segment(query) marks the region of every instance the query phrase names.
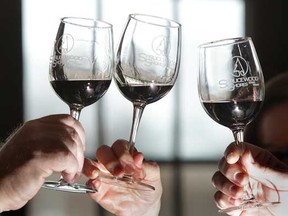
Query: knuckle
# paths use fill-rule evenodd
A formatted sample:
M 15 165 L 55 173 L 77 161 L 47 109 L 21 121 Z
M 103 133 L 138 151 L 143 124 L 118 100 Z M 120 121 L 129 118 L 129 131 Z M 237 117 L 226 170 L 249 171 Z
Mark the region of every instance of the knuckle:
M 110 147 L 106 145 L 103 145 L 99 147 L 96 151 L 96 157 L 98 160 L 103 157 L 102 156 L 102 155 L 106 155 L 108 151 L 109 152 L 110 151 Z
M 222 179 L 223 176 L 221 172 L 219 171 L 217 171 L 212 177 L 212 183 L 215 188 L 219 189 L 224 187 L 224 181 Z
M 72 116 L 67 114 L 68 115 L 63 115 L 63 118 L 64 122 L 71 122 L 71 123 L 76 121 Z
M 75 128 L 69 128 L 68 131 L 68 135 L 69 145 L 76 147 L 78 144 L 79 142 L 80 144 L 81 140 L 78 133 Z
M 57 154 L 60 161 L 62 161 L 62 163 L 69 161 L 71 161 L 74 157 L 74 156 L 68 149 L 64 150 L 64 148 L 62 151 L 58 151 Z
M 214 199 L 217 207 L 221 209 L 223 209 L 225 205 L 223 199 L 223 193 L 219 191 L 217 191 L 214 195 Z
M 79 138 L 78 132 L 74 129 L 76 128 L 71 128 L 69 131 L 69 136 L 74 140 L 78 140 Z
M 217 180 L 219 177 L 218 178 L 219 174 L 219 171 L 217 171 L 217 172 L 213 174 L 212 179 L 212 183 L 215 188 L 216 186 Z

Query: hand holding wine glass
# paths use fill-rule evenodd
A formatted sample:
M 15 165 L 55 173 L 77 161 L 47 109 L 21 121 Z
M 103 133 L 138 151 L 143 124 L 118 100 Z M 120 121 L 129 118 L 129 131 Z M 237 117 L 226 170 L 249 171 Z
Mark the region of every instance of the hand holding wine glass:
M 118 47 L 116 57 L 116 66 L 115 81 L 120 91 L 125 98 L 132 102 L 134 108 L 131 132 L 129 141 L 130 145 L 130 153 L 133 154 L 133 149 L 135 144 L 137 131 L 143 111 L 146 105 L 157 101 L 164 97 L 172 88 L 176 80 L 178 74 L 180 61 L 181 39 L 181 25 L 174 21 L 159 17 L 142 14 L 130 14 Z M 140 180 L 134 179 L 133 172 L 121 177 L 103 177 L 103 181 L 108 183 L 115 184 L 115 179 L 118 180 L 116 184 L 134 189 L 145 190 L 154 190 L 154 187 L 145 182 L 145 179 Z
M 229 215 L 258 215 L 264 216 L 273 215 L 277 216 L 286 215 L 287 210 L 288 188 L 288 166 L 278 159 L 269 151 L 252 144 L 245 142 L 245 148 L 242 154 L 235 143 L 231 143 L 225 150 L 224 156 L 221 159 L 218 164 L 219 170 L 215 172 L 212 178 L 213 185 L 217 190 L 214 196 L 215 202 L 219 209 L 227 209 L 232 207 L 233 211 L 225 211 Z M 254 194 L 257 201 L 262 204 L 261 208 L 234 208 L 241 203 L 241 199 L 246 185 L 249 180 L 249 175 L 253 176 L 252 188 L 255 192 Z
M 70 17 L 66 17 L 61 19 L 56 38 L 50 63 L 49 80 L 53 88 L 59 97 L 69 106 L 71 116 L 78 120 L 82 109 L 98 101 L 106 92 L 110 85 L 114 68 L 113 38 L 112 29 L 112 25 L 102 21 L 83 18 Z M 97 190 L 86 186 L 78 184 L 69 184 L 62 179 L 56 182 L 52 181 L 47 182 L 42 186 L 50 189 L 74 192 L 94 192 Z
M 200 100 L 204 109 L 211 118 L 218 123 L 226 127 L 230 128 L 234 136 L 235 142 L 239 147 L 240 151 L 243 151 L 242 147 L 243 141 L 243 133 L 246 125 L 252 121 L 260 110 L 265 94 L 264 80 L 259 60 L 251 38 L 245 37 L 243 38 L 234 38 L 207 43 L 200 46 L 200 65 L 198 85 Z M 246 188 L 246 192 L 243 198 L 243 202 L 238 206 L 221 210 L 227 212 L 236 209 L 242 209 L 259 207 L 265 204 L 257 201 L 250 187 L 249 183 Z M 265 203 L 266 207 L 270 203 Z
M 86 159 L 83 168 L 83 173 L 90 179 L 86 184 L 98 189 L 99 193 L 91 193 L 89 194 L 91 198 L 108 211 L 116 215 L 141 215 L 158 216 L 161 206 L 162 186 L 159 165 L 154 161 L 148 160 L 144 160 L 144 155 L 135 149 L 133 156 L 127 150 L 129 147 L 129 142 L 125 140 L 121 140 L 117 139 L 111 146 L 106 145 L 102 145 L 97 149 L 96 154 L 97 161 L 94 161 Z M 121 172 L 125 173 L 125 170 L 121 170 L 121 165 L 126 163 L 133 163 L 141 172 L 140 174 L 144 176 L 149 182 L 153 182 L 155 189 L 151 195 L 151 191 L 141 190 L 131 190 L 126 187 L 115 187 L 108 184 L 101 184 L 102 179 L 96 177 L 102 173 L 117 173 Z
M 56 115 L 51 115 L 27 121 L 9 135 L 9 137 L 1 147 L 0 152 L 0 204 L 0 212 L 14 210 L 21 208 L 38 193 L 46 178 L 47 178 L 55 172 L 61 172 L 66 181 L 73 182 L 82 168 L 84 159 L 85 132 L 80 122 L 74 119 L 70 116 L 66 114 L 58 114 Z

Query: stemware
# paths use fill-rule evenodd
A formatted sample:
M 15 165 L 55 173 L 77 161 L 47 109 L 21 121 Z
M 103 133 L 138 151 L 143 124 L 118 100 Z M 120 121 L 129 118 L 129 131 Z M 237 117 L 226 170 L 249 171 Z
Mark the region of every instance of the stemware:
M 260 63 L 251 37 L 240 37 L 220 40 L 207 43 L 200 45 L 199 49 L 200 53 L 199 64 L 198 90 L 201 104 L 206 112 L 213 120 L 222 125 L 229 128 L 233 133 L 235 142 L 243 154 L 243 135 L 245 126 L 255 119 L 261 108 L 262 103 L 264 99 L 265 91 L 264 79 Z M 242 203 L 238 206 L 222 210 L 222 212 L 228 212 L 239 209 L 248 209 L 276 204 L 278 202 L 267 202 L 263 203 L 257 200 L 253 194 L 250 182 L 245 189 L 246 191 L 242 199 Z
M 114 68 L 113 38 L 112 25 L 106 22 L 86 18 L 70 17 L 65 17 L 61 19 L 56 37 L 50 62 L 49 75 L 49 80 L 57 95 L 69 106 L 71 116 L 79 121 L 80 113 L 83 108 L 96 102 L 105 94 L 110 85 Z M 42 187 L 61 191 L 85 193 L 86 192 L 96 192 L 96 189 L 78 183 L 72 184 L 67 183 L 61 176 L 60 181 L 46 181 Z
M 129 14 L 117 51 L 116 58 L 116 71 L 114 75 L 114 79 L 117 85 L 119 90 L 125 98 L 132 102 L 133 106 L 133 118 L 129 142 L 130 144 L 130 153 L 133 154 L 137 131 L 140 123 L 141 116 L 146 105 L 157 101 L 164 97 L 172 88 L 177 78 L 180 63 L 181 45 L 181 24 L 169 19 L 143 14 Z M 155 187 L 142 180 L 141 181 L 132 176 L 127 174 L 122 177 L 118 177 L 106 178 L 106 183 L 115 184 L 122 186 L 137 190 L 155 190 Z

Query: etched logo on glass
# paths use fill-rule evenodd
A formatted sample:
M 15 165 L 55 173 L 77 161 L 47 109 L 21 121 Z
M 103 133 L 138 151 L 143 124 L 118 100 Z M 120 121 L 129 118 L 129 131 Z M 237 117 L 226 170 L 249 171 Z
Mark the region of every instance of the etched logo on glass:
M 74 39 L 70 34 L 66 34 L 64 35 L 58 39 L 57 43 L 56 44 L 57 51 L 62 54 L 65 54 L 71 51 L 74 45 Z
M 163 36 L 157 36 L 152 40 L 151 47 L 153 52 L 151 56 L 151 54 L 141 53 L 139 53 L 139 60 L 144 63 L 145 66 L 159 66 L 165 68 L 169 70 L 174 70 L 176 64 L 175 60 L 169 58 L 169 55 L 171 47 L 170 42 L 167 37 Z
M 236 56 L 232 58 L 232 61 L 234 62 L 234 66 L 233 75 L 235 77 L 247 76 L 246 75 L 249 69 L 249 67 L 246 61 L 243 57 L 239 56 Z
M 152 42 L 152 49 L 156 55 L 159 55 L 164 56 L 168 54 L 169 54 L 170 50 L 170 44 L 168 40 L 167 41 L 167 37 L 163 36 L 159 36 L 155 38 L 154 39 Z
M 242 57 L 240 56 L 234 56 L 232 59 L 233 68 L 232 75 L 235 78 L 229 79 L 223 79 L 219 81 L 219 87 L 229 91 L 232 91 L 236 89 L 234 88 L 247 87 L 248 85 L 257 86 L 259 85 L 259 77 L 257 76 L 252 76 L 251 73 L 251 69 L 248 62 Z

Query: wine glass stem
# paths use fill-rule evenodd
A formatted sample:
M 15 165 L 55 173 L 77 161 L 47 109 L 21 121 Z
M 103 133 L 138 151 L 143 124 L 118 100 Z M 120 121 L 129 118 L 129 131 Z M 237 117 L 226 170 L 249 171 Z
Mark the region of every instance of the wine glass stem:
M 234 130 L 232 130 L 234 138 L 236 145 L 240 148 L 241 152 L 241 156 L 243 154 L 244 150 L 244 129 L 242 128 L 238 128 Z
M 70 108 L 70 115 L 75 119 L 79 121 L 81 110 L 82 109 L 71 107 Z
M 243 154 L 245 150 L 244 143 L 244 128 L 238 128 L 234 130 L 232 130 L 236 145 L 240 148 L 241 154 L 241 155 Z M 250 201 L 254 200 L 255 196 L 253 194 L 251 186 L 250 180 L 249 178 L 249 182 L 244 188 L 245 194 L 244 192 L 243 198 L 242 198 L 244 202 L 246 201 Z
M 74 107 L 70 106 L 70 115 L 75 119 L 79 121 L 81 110 L 82 109 L 78 109 Z M 61 174 L 59 181 L 60 184 L 66 183 L 66 181 L 64 180 L 62 175 Z
M 133 103 L 133 118 L 131 130 L 130 135 L 129 141 L 130 147 L 130 152 L 131 154 L 134 150 L 135 143 L 136 139 L 136 137 L 140 122 L 145 106 L 145 104 L 143 103 Z

